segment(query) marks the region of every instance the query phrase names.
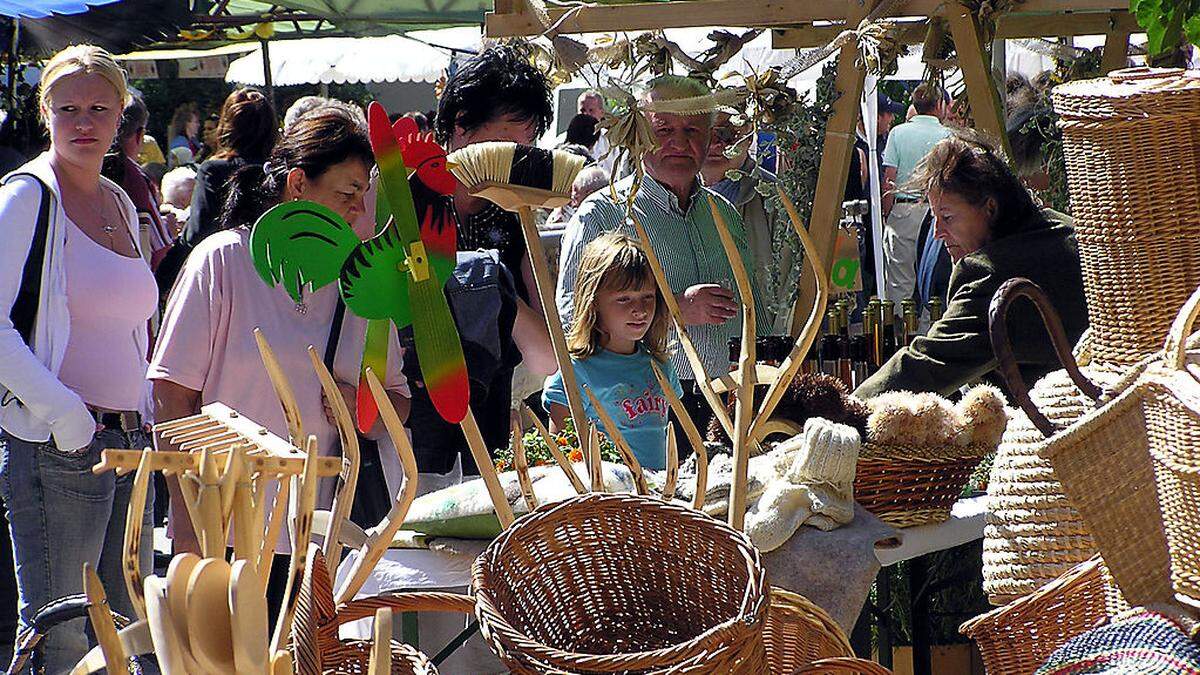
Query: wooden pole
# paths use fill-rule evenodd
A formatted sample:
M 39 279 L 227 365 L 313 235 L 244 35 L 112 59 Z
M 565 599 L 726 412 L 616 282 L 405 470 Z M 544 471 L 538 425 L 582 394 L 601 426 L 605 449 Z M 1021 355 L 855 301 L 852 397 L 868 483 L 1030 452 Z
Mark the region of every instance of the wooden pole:
M 838 96 L 833 104 L 833 111 L 827 123 L 820 166 L 808 230 L 815 242 L 817 251 L 824 263 L 823 269 L 816 270 L 810 257 L 806 256 L 802 268 L 799 296 L 793 311 L 792 329 L 793 335 L 800 329 L 802 317 L 807 316 L 815 303 L 817 286 L 814 274 L 828 275 L 834 249 L 838 224 L 841 216 L 841 206 L 853 150 L 855 128 L 859 118 L 860 103 L 864 88 L 865 72 L 856 65 L 858 54 L 856 42 L 852 41 L 839 50 L 835 86 Z M 848 2 L 846 21 L 847 26 L 856 26 L 878 4 L 871 0 L 863 3 Z
M 1130 31 L 1114 29 L 1107 32 L 1102 54 L 1101 75 L 1126 67 L 1128 60 L 1128 52 Z
M 948 4 L 945 16 L 950 26 L 960 69 L 965 83 L 975 128 L 994 138 L 1006 156 L 1012 157 L 1005 127 L 1003 107 L 990 65 L 985 55 L 983 42 L 980 37 L 980 28 L 974 13 L 956 4 Z

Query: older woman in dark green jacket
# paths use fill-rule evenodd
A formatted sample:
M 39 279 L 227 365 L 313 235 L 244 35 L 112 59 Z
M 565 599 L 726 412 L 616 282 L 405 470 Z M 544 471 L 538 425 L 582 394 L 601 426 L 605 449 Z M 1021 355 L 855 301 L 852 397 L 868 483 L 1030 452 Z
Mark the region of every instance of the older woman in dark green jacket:
M 915 174 L 912 182 L 926 193 L 935 221 L 934 235 L 944 242 L 953 262 L 946 313 L 927 332 L 890 358 L 878 372 L 858 387 L 855 394 L 864 398 L 893 390 L 928 391 L 948 395 L 965 385 L 981 379 L 999 380 L 993 372 L 998 365 L 988 335 L 988 308 L 994 292 L 1004 282 L 1017 276 L 1031 279 L 1045 291 L 1060 314 L 1068 337 L 1074 343 L 1088 326 L 1078 250 L 1069 218 L 1048 209 L 1040 209 L 1005 160 L 986 142 L 972 132 L 958 132 L 935 145 Z M 1060 367 L 1040 318 L 1030 301 L 1014 302 L 1008 324 L 1011 341 L 1020 370 L 1028 384 Z

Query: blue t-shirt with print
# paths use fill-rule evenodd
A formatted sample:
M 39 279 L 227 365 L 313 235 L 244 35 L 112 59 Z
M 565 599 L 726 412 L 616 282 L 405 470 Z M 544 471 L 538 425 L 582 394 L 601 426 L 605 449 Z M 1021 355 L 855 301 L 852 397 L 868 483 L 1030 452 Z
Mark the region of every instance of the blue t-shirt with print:
M 576 377 L 581 388 L 586 385 L 613 419 L 643 468 L 661 470 L 665 468 L 665 433 L 668 417 L 669 405 L 651 367 L 653 357 L 640 344 L 635 354 L 626 355 L 604 350 L 586 359 L 573 361 Z M 548 409 L 551 403 L 568 406 L 561 373 L 555 373 L 546 380 L 542 396 L 543 405 Z M 669 360 L 659 366 L 677 394 L 682 395 L 682 386 Z M 581 390 L 586 415 L 603 431 L 603 427 L 589 399 Z

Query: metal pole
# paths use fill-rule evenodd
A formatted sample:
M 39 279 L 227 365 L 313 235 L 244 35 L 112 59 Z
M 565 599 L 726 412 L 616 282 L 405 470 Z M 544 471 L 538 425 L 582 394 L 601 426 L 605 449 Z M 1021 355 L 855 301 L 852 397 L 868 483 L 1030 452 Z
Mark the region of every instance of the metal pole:
M 260 43 L 263 66 L 264 83 L 267 94 L 273 105 L 276 103 L 272 79 L 270 61 L 269 44 L 267 39 L 259 38 Z
M 7 82 L 7 110 L 9 115 L 15 114 L 15 87 L 16 73 L 18 64 L 19 17 L 14 17 L 12 21 L 12 32 L 7 58 L 8 63 Z

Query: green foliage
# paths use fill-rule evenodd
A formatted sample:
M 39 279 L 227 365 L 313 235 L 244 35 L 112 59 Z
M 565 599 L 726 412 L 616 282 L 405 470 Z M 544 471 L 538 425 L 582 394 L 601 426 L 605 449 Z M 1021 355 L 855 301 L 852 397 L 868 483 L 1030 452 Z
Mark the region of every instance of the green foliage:
M 781 161 L 777 176 L 778 184 L 794 203 L 801 221 L 807 223 L 811 213 L 820 165 L 827 121 L 837 94 L 834 87 L 836 72 L 836 60 L 830 60 L 824 67 L 814 94 L 801 99 L 783 116 L 770 125 L 769 130 L 776 134 L 775 146 Z M 784 214 L 783 225 L 774 228 L 772 239 L 772 257 L 768 264 L 771 289 L 782 288 L 789 278 L 793 278 L 794 269 L 783 269 L 783 252 L 790 250 L 794 261 L 799 262 L 803 258 L 798 239 L 787 222 Z M 770 293 L 768 297 L 777 298 L 776 306 L 770 308 L 773 313 L 788 312 L 795 301 L 799 290 L 799 284 L 790 284 L 786 293 Z M 766 206 L 773 213 L 786 214 L 777 192 L 772 189 L 763 193 Z
M 554 462 L 552 454 L 540 434 L 535 429 L 523 434 L 522 443 L 525 450 L 527 462 L 530 467 L 550 464 Z M 572 420 L 568 417 L 561 433 L 552 435 L 559 448 L 572 462 L 585 461 L 578 449 L 579 444 Z M 604 462 L 623 463 L 619 453 L 606 435 L 601 432 L 600 437 L 601 458 Z M 509 446 L 497 452 L 495 458 L 497 469 L 501 471 L 511 470 L 515 468 L 513 461 L 514 449 L 510 442 Z
M 1141 27 L 1146 31 L 1148 39 L 1147 48 L 1151 55 L 1157 55 L 1177 47 L 1182 36 L 1193 44 L 1200 44 L 1200 0 L 1130 0 L 1131 9 Z

